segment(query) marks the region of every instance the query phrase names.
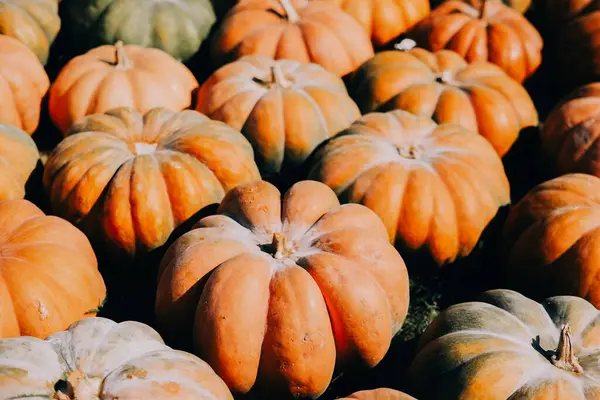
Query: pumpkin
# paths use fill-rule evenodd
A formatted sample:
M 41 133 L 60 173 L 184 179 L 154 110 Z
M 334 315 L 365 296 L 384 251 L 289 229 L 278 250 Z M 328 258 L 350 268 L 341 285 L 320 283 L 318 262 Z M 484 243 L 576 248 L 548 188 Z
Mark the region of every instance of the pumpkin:
M 515 10 L 505 5 L 500 0 L 481 0 L 481 6 L 475 6 L 460 0 L 447 0 L 432 11 L 430 15 L 414 28 L 410 35 L 419 46 L 434 51 L 449 49 L 457 52 L 469 62 L 478 61 L 488 61 L 498 65 L 517 81 L 522 82 L 536 71 L 541 63 L 543 42 L 541 35 L 525 17 Z
M 370 36 L 372 41 L 375 46 L 384 46 L 395 39 L 402 34 L 407 32 L 430 13 L 430 7 L 429 0 L 328 0 L 337 4 L 346 12 L 356 19 L 360 23 Z
M 284 166 L 298 167 L 323 140 L 346 128 L 360 116 L 359 109 L 348 95 L 343 80 L 316 64 L 304 64 L 290 60 L 274 61 L 263 56 L 246 56 L 219 69 L 203 84 L 198 93 L 197 110 L 214 119 L 222 121 L 241 131 L 253 145 L 257 161 L 263 175 L 279 174 Z
M 163 50 L 179 61 L 187 61 L 197 52 L 209 33 L 216 19 L 211 0 L 187 0 L 183 1 L 163 0 L 153 0 L 149 2 L 145 0 L 73 0 L 61 5 L 68 24 L 70 37 L 79 49 L 84 51 L 90 48 L 122 41 L 126 44 Z M 163 71 L 170 71 L 167 66 Z
M 0 19 L 2 23 L 0 27 L 0 34 L 11 36 L 19 40 L 32 50 L 42 64 L 46 64 L 48 58 L 49 50 L 60 29 L 61 23 L 58 13 L 58 3 L 54 0 L 5 0 L 0 3 Z
M 0 339 L 0 390 L 5 398 L 41 398 L 62 400 L 160 399 L 234 400 L 224 383 L 205 362 L 190 354 L 172 349 L 165 345 L 159 334 L 147 325 L 132 321 L 116 323 L 108 319 L 98 317 L 78 321 L 64 331 L 58 332 L 44 340 L 31 337 Z
M 577 400 L 596 399 L 600 390 L 597 366 L 600 361 L 599 342 L 600 313 L 595 307 L 581 298 L 570 296 L 555 296 L 538 303 L 516 292 L 508 290 L 491 290 L 483 294 L 479 300 L 451 306 L 436 317 L 422 335 L 418 347 L 416 357 L 410 368 L 409 378 L 415 387 L 418 398 L 422 400 L 479 399 L 562 399 Z
M 356 100 L 362 112 L 402 109 L 421 116 L 430 117 L 441 123 L 457 123 L 472 131 L 477 132 L 487 139 L 501 156 L 506 154 L 518 137 L 521 130 L 527 127 L 538 125 L 538 115 L 532 100 L 525 89 L 496 66 L 486 62 L 468 63 L 456 53 L 448 50 L 443 50 L 432 53 L 420 48 L 413 48 L 409 50 L 392 50 L 379 53 L 363 65 L 354 75 L 350 84 L 352 97 Z M 409 48 L 414 42 L 408 40 L 400 43 L 399 49 Z
M 598 252 L 600 217 L 600 178 L 584 174 L 567 174 L 543 183 L 534 188 L 512 208 L 506 220 L 503 232 L 504 252 L 507 256 L 506 265 L 506 276 L 510 287 L 529 295 L 539 297 L 553 295 L 577 295 L 585 298 L 597 307 L 600 307 L 600 292 L 598 282 Z
M 12 125 L 31 134 L 35 131 L 39 124 L 42 101 L 50 85 L 49 79 L 43 67 L 36 56 L 25 44 L 14 38 L 4 35 L 0 35 L 0 100 L 0 123 Z
M 360 391 L 352 394 L 346 398 L 340 399 L 341 400 L 403 400 L 417 400 L 411 396 L 395 390 L 386 388 L 378 388 L 380 389 L 366 390 Z
M 44 338 L 67 327 L 72 323 L 84 317 L 94 316 L 106 295 L 106 289 L 101 275 L 98 270 L 97 261 L 89 241 L 82 232 L 66 221 L 54 216 L 46 216 L 38 207 L 26 200 L 19 199 L 0 201 L 0 337 L 12 337 L 23 335 Z M 0 357 L 5 353 L 1 350 Z M 0 392 L 4 393 L 0 385 Z
M 364 62 L 373 56 L 373 48 L 368 35 L 357 21 L 334 4 L 324 1 L 294 0 L 248 0 L 236 4 L 225 17 L 216 34 L 212 47 L 212 57 L 219 66 L 247 55 L 262 55 L 274 59 L 288 59 L 306 63 L 315 63 L 336 74 L 343 76 L 353 71 Z
M 90 114 L 103 113 L 113 108 L 122 107 L 132 107 L 144 114 L 153 108 L 164 107 L 177 111 L 188 108 L 191 103 L 192 91 L 199 85 L 194 76 L 186 67 L 161 50 L 147 49 L 132 45 L 124 46 L 121 41 L 114 46 L 102 46 L 70 60 L 61 71 L 50 89 L 49 100 L 49 112 L 53 122 L 64 134 L 74 122 Z
M 25 186 L 31 174 L 36 167 L 40 156 L 36 145 L 32 138 L 25 132 L 12 126 L 0 123 L 0 200 L 17 199 L 25 197 Z
M 45 166 L 43 180 L 53 208 L 57 214 L 81 226 L 83 230 L 96 240 L 106 240 L 109 248 L 122 250 L 131 256 L 162 246 L 175 228 L 205 206 L 219 202 L 227 191 L 239 184 L 260 178 L 250 144 L 240 133 L 222 122 L 214 121 L 195 111 L 189 110 L 177 113 L 163 108 L 152 109 L 144 115 L 130 108 L 123 107 L 86 117 L 73 126 L 64 140 L 52 152 Z
M 502 3 L 511 8 L 515 10 L 521 14 L 523 14 L 528 11 L 532 4 L 532 0 L 501 0 Z M 481 9 L 481 8 L 486 0 L 462 0 L 467 2 L 477 8 Z M 443 1 L 438 0 L 436 6 Z M 547 3 L 553 0 L 545 0 Z
M 156 301 L 156 321 L 169 338 L 194 340 L 196 353 L 211 365 L 233 391 L 245 393 L 254 387 L 259 391 L 267 387 L 269 398 L 280 398 L 285 393 L 297 397 L 318 397 L 329 385 L 336 363 L 339 368 L 358 362 L 371 367 L 379 363 L 389 348 L 391 339 L 400 329 L 407 313 L 409 297 L 407 271 L 401 256 L 388 242 L 385 228 L 377 216 L 367 208 L 359 205 L 340 205 L 334 193 L 320 182 L 299 181 L 282 197 L 273 185 L 262 180 L 240 185 L 229 192 L 219 206 L 218 214 L 201 219 L 194 229 L 180 237 L 168 250 L 161 263 Z
M 424 250 L 439 264 L 445 264 L 470 253 L 478 241 L 483 230 L 495 215 L 500 207 L 510 202 L 509 184 L 501 161 L 488 141 L 456 124 L 437 124 L 429 118 L 421 118 L 400 109 L 387 113 L 371 113 L 364 116 L 321 148 L 312 159 L 309 178 L 324 182 L 345 202 L 360 203 L 374 211 L 385 224 L 390 242 L 413 251 Z

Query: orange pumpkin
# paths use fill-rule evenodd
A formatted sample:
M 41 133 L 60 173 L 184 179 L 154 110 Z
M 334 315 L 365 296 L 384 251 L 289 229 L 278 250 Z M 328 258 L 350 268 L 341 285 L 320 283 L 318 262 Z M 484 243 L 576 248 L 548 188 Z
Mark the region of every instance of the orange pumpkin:
M 65 134 L 74 122 L 88 115 L 105 112 L 116 107 L 131 107 L 144 114 L 153 108 L 164 107 L 177 112 L 191 106 L 192 92 L 199 85 L 192 73 L 182 64 L 161 50 L 128 45 L 124 46 L 120 41 L 114 46 L 106 45 L 94 49 L 69 61 L 61 71 L 50 89 L 49 100 L 49 110 L 53 123 Z
M 97 267 L 97 261 L 91 246 L 84 234 L 66 221 L 54 216 L 47 216 L 38 208 L 27 200 L 1 200 L 0 205 L 0 337 L 32 336 L 42 338 L 67 328 L 72 323 L 82 318 L 94 316 L 106 295 L 106 288 Z
M 392 389 L 384 388 L 378 388 L 380 389 L 368 390 L 360 391 L 352 394 L 346 398 L 340 399 L 341 400 L 402 400 L 417 400 L 413 397 L 398 391 Z
M 165 333 L 175 339 L 193 339 L 197 354 L 211 365 L 233 391 L 245 393 L 254 388 L 267 389 L 269 398 L 279 398 L 286 392 L 296 397 L 318 397 L 329 385 L 335 366 L 344 367 L 347 363 L 359 361 L 369 366 L 377 365 L 388 350 L 392 338 L 400 329 L 407 313 L 409 297 L 407 271 L 401 256 L 388 242 L 385 228 L 379 218 L 367 208 L 359 205 L 340 205 L 334 193 L 323 184 L 312 181 L 297 182 L 282 198 L 279 192 L 270 182 L 258 181 L 238 186 L 225 196 L 216 215 L 202 219 L 195 228 L 181 237 L 170 247 L 161 263 L 156 303 L 156 318 Z
M 443 49 L 449 49 L 457 52 L 469 62 L 478 61 L 488 61 L 498 65 L 517 81 L 522 82 L 536 71 L 541 63 L 543 42 L 541 35 L 529 21 L 521 14 L 498 0 L 482 0 L 481 6 L 475 6 L 460 0 L 449 0 L 443 2 L 439 7 L 435 8 L 429 16 L 414 28 L 410 36 L 417 41 L 419 46 L 435 51 Z
M 227 191 L 239 184 L 260 178 L 250 144 L 240 133 L 222 122 L 214 121 L 195 111 L 188 110 L 176 113 L 166 109 L 156 108 L 143 115 L 130 108 L 117 108 L 102 114 L 91 115 L 74 124 L 66 138 L 53 150 L 46 164 L 43 178 L 54 212 L 79 225 L 92 237 L 108 241 L 111 248 L 123 250 L 131 256 L 163 245 L 173 229 L 206 205 L 219 202 Z
M 40 155 L 33 139 L 25 132 L 10 125 L 0 124 L 0 200 L 17 199 L 25 197 L 25 185 L 37 165 Z
M 507 5 L 521 14 L 524 14 L 530 7 L 532 3 L 532 0 L 501 0 L 503 4 Z M 486 0 L 462 0 L 467 2 L 477 8 L 481 9 L 481 8 Z M 547 3 L 553 0 L 545 0 Z M 442 3 L 439 0 L 438 3 Z M 563 1 L 559 0 L 557 1 Z
M 509 285 L 525 294 L 537 297 L 568 294 L 584 297 L 597 307 L 600 307 L 600 286 L 599 282 L 600 256 L 600 178 L 585 174 L 568 174 L 543 183 L 534 188 L 512 208 L 505 223 L 503 234 L 503 241 L 506 255 L 506 274 Z
M 420 48 L 414 48 L 409 50 L 381 52 L 363 65 L 355 74 L 350 84 L 352 97 L 356 100 L 362 112 L 402 109 L 421 116 L 430 117 L 441 123 L 457 123 L 472 131 L 478 132 L 489 141 L 501 156 L 506 154 L 518 137 L 521 130 L 527 127 L 538 125 L 538 115 L 532 100 L 525 89 L 496 66 L 486 62 L 468 63 L 456 53 L 448 50 L 443 50 L 432 53 Z M 411 40 L 401 42 L 399 48 L 411 48 Z
M 40 119 L 41 103 L 50 85 L 49 79 L 43 67 L 36 56 L 25 44 L 14 38 L 4 35 L 0 35 L 0 100 L 0 122 L 14 126 L 31 134 L 37 129 Z
M 395 39 L 402 34 L 407 32 L 430 13 L 430 5 L 429 0 L 328 0 L 335 3 L 359 22 L 370 36 L 372 41 L 375 46 L 384 46 Z
M 299 166 L 321 142 L 338 132 L 346 128 L 360 116 L 359 109 L 348 95 L 343 81 L 336 75 L 315 64 L 304 64 L 289 60 L 274 61 L 262 56 L 247 56 L 237 61 L 226 65 L 214 73 L 198 91 L 197 110 L 212 118 L 222 121 L 241 131 L 253 145 L 258 163 L 263 174 L 279 174 L 284 166 L 294 168 Z
M 357 21 L 334 4 L 324 1 L 294 0 L 246 0 L 235 5 L 226 16 L 216 34 L 212 50 L 212 56 L 219 66 L 247 55 L 263 55 L 273 59 L 289 59 L 307 63 L 315 63 L 338 75 L 343 76 L 353 71 L 365 61 L 373 56 L 373 48 L 368 35 Z
M 315 154 L 309 177 L 327 184 L 344 201 L 363 204 L 373 210 L 384 221 L 390 241 L 410 250 L 426 250 L 439 265 L 454 261 L 458 257 L 468 255 L 477 243 L 483 230 L 495 215 L 500 207 L 510 202 L 509 184 L 501 161 L 489 143 L 478 135 L 455 124 L 437 124 L 429 118 L 421 118 L 404 111 L 398 110 L 386 113 L 371 113 L 364 116 L 329 142 Z

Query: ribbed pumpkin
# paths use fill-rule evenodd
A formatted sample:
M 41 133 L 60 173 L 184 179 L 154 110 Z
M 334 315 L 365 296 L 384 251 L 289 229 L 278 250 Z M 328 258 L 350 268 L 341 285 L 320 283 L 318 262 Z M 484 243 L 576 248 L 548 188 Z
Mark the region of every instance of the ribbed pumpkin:
M 49 112 L 54 123 L 64 134 L 75 121 L 88 115 L 105 112 L 115 107 L 131 107 L 144 114 L 155 107 L 164 107 L 177 111 L 187 108 L 191 104 L 192 94 L 198 83 L 192 73 L 183 65 L 161 50 L 144 48 L 131 45 L 125 46 L 120 41 L 114 46 L 101 46 L 71 60 L 67 64 L 61 71 L 50 89 L 49 100 Z
M 398 391 L 392 389 L 384 388 L 378 388 L 380 389 L 368 390 L 360 391 L 352 394 L 346 398 L 340 399 L 341 400 L 402 400 L 417 400 L 413 397 Z
M 211 118 L 222 121 L 241 131 L 253 145 L 257 161 L 262 173 L 268 175 L 281 173 L 284 166 L 292 169 L 299 166 L 321 142 L 338 132 L 346 128 L 360 116 L 360 111 L 348 94 L 341 78 L 316 64 L 305 64 L 289 60 L 274 61 L 264 56 L 246 56 L 219 69 L 207 80 L 198 92 L 197 109 Z
M 187 0 L 183 1 L 165 0 L 68 0 L 62 6 L 72 42 L 77 43 L 80 50 L 86 51 L 90 48 L 122 41 L 126 44 L 137 45 L 143 47 L 161 49 L 181 61 L 186 61 L 197 52 L 216 20 L 215 14 L 210 0 Z M 170 69 L 165 66 L 165 72 Z
M 36 56 L 26 45 L 14 38 L 4 35 L 0 35 L 0 122 L 14 126 L 31 134 L 35 131 L 39 123 L 42 100 L 49 88 L 50 82 L 45 70 Z
M 189 110 L 177 113 L 161 108 L 154 109 L 143 115 L 130 108 L 116 108 L 105 113 L 88 116 L 73 126 L 68 137 L 61 142 L 50 155 L 44 171 L 44 184 L 49 194 L 52 206 L 56 213 L 81 226 L 86 233 L 109 241 L 110 246 L 132 255 L 159 247 L 164 244 L 173 229 L 206 205 L 220 202 L 226 192 L 237 185 L 260 177 L 249 142 L 237 131 L 222 122 L 214 121 L 195 111 Z
M 511 209 L 504 228 L 503 241 L 505 247 L 507 276 L 510 287 L 536 297 L 555 295 L 576 295 L 586 298 L 597 307 L 600 307 L 600 287 L 598 279 L 600 268 L 600 197 L 600 178 L 584 174 L 568 174 L 543 183 L 533 189 Z
M 157 332 L 147 325 L 132 321 L 117 323 L 104 318 L 91 318 L 74 323 L 65 331 L 59 332 L 44 340 L 28 337 L 0 339 L 0 374 L 4 379 L 0 380 L 0 391 L 5 399 L 35 398 L 40 399 L 75 400 L 151 399 L 162 400 L 174 399 L 221 400 L 234 400 L 224 383 L 205 362 L 190 354 L 167 347 Z
M 384 46 L 395 39 L 402 34 L 407 32 L 430 13 L 430 7 L 429 0 L 327 0 L 338 5 L 346 12 L 356 19 L 360 23 L 370 36 L 372 41 L 375 46 Z
M 415 387 L 419 400 L 470 400 L 493 399 L 588 400 L 597 399 L 600 389 L 598 366 L 600 362 L 600 313 L 594 306 L 579 297 L 559 296 L 546 299 L 541 304 L 510 290 L 494 290 L 484 293 L 478 301 L 454 305 L 441 313 L 430 325 L 421 337 L 416 358 L 410 368 L 409 378 Z
M 66 328 L 72 323 L 82 318 L 94 315 L 106 296 L 106 290 L 102 277 L 99 272 L 96 258 L 89 242 L 83 233 L 66 221 L 54 216 L 47 216 L 33 204 L 26 200 L 0 200 L 0 337 L 32 336 L 42 338 Z M 0 379 L 0 393 L 5 394 L 1 384 L 7 380 Z M 6 353 L 1 345 L 0 358 Z
M 234 392 L 248 392 L 251 388 L 267 389 L 268 398 L 281 398 L 286 393 L 295 397 L 318 397 L 329 385 L 335 366 L 342 368 L 355 361 L 371 366 L 378 364 L 388 350 L 392 338 L 400 329 L 407 313 L 409 297 L 407 271 L 401 256 L 388 242 L 385 228 L 377 216 L 367 208 L 359 205 L 340 205 L 334 193 L 323 184 L 312 181 L 299 181 L 283 197 L 271 183 L 257 181 L 236 187 L 225 196 L 216 215 L 203 218 L 195 228 L 181 237 L 170 247 L 161 263 L 156 304 L 156 320 L 169 337 L 179 341 L 193 338 L 197 354 L 207 361 Z
M 518 12 L 497 0 L 482 0 L 480 5 L 475 6 L 460 0 L 449 0 L 443 2 L 439 7 L 435 8 L 427 18 L 417 25 L 411 33 L 411 37 L 415 39 L 419 46 L 434 51 L 449 49 L 457 52 L 469 62 L 478 61 L 488 61 L 498 65 L 517 81 L 521 82 L 534 73 L 541 63 L 543 42 L 541 35 L 529 21 Z
M 61 21 L 58 15 L 58 4 L 56 0 L 5 0 L 0 3 L 0 34 L 11 36 L 21 41 L 34 52 L 42 64 L 46 64 L 48 58 L 49 50 L 61 27 Z
M 532 100 L 525 89 L 496 66 L 486 62 L 468 63 L 456 53 L 448 50 L 443 50 L 432 53 L 419 48 L 414 48 L 408 51 L 388 51 L 379 53 L 365 64 L 356 72 L 350 85 L 352 97 L 356 100 L 362 112 L 402 109 L 421 116 L 430 117 L 441 123 L 457 123 L 472 131 L 477 132 L 487 139 L 501 156 L 507 153 L 523 128 L 538 125 L 538 115 Z M 401 42 L 399 48 L 411 48 L 411 40 Z
M 373 56 L 373 48 L 368 35 L 357 21 L 334 4 L 326 1 L 294 0 L 244 0 L 232 8 L 225 18 L 216 34 L 212 49 L 212 57 L 219 66 L 247 55 L 262 55 L 274 59 L 289 59 L 307 63 L 317 63 L 333 73 L 343 76 L 353 71 L 364 62 Z
M 16 199 L 23 198 L 25 194 L 25 185 L 35 168 L 40 157 L 38 150 L 34 141 L 26 132 L 12 126 L 0 123 L 0 200 Z
M 523 14 L 529 9 L 532 3 L 532 0 L 501 0 L 502 3 L 510 7 L 520 13 Z M 486 0 L 462 0 L 467 2 L 477 8 L 481 9 L 481 8 Z M 550 3 L 548 2 L 554 1 L 558 1 L 556 0 L 546 0 L 545 2 Z M 435 3 L 440 3 L 443 1 L 439 0 Z M 558 0 L 559 2 L 564 0 Z
M 390 241 L 410 250 L 425 250 L 440 265 L 469 254 L 476 244 L 482 232 L 500 207 L 510 202 L 509 184 L 501 161 L 490 144 L 478 135 L 455 124 L 437 124 L 429 118 L 421 118 L 404 111 L 398 110 L 386 113 L 371 113 L 364 116 L 329 142 L 315 154 L 309 177 L 327 184 L 344 201 L 363 204 L 373 210 L 384 221 Z

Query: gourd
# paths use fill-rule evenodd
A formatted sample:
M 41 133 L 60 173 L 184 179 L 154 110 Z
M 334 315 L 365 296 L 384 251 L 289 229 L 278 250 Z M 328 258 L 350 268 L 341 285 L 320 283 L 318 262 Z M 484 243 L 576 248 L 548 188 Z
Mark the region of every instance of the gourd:
M 32 138 L 25 132 L 12 126 L 0 123 L 0 201 L 4 200 L 24 198 L 25 194 L 25 186 L 31 174 L 37 166 L 40 155 L 36 145 Z

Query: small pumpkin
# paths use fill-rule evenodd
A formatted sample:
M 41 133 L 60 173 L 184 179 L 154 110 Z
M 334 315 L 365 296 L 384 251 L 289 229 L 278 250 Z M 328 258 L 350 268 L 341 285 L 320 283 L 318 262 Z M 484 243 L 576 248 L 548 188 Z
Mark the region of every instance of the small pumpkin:
M 521 14 L 523 14 L 528 11 L 532 4 L 532 0 L 501 0 L 502 3 L 511 8 L 515 10 Z M 467 2 L 477 8 L 481 8 L 486 0 L 461 0 Z M 546 2 L 553 1 L 557 0 L 546 0 Z M 437 3 L 441 3 L 443 1 L 437 1 Z M 563 1 L 559 0 L 558 1 Z M 579 0 L 574 0 L 577 1 Z
M 417 115 L 434 118 L 438 123 L 457 123 L 472 131 L 477 132 L 487 139 L 501 156 L 505 155 L 517 139 L 521 130 L 527 127 L 538 125 L 538 115 L 532 100 L 526 90 L 498 67 L 488 62 L 477 62 L 469 63 L 454 51 L 444 50 L 432 52 L 419 48 L 413 48 L 414 42 L 409 39 L 400 43 L 399 49 L 379 53 L 356 71 L 350 83 L 350 91 L 363 113 L 399 109 L 405 110 Z
M 7 398 L 41 398 L 61 400 L 157 399 L 191 399 L 234 400 L 224 383 L 205 362 L 190 354 L 167 347 L 157 332 L 147 325 L 132 321 L 117 323 L 107 319 L 97 317 L 76 322 L 64 331 L 58 332 L 44 340 L 31 337 L 0 339 L 0 377 L 7 377 L 0 380 L 0 392 Z
M 478 135 L 455 124 L 437 124 L 431 119 L 418 117 L 405 111 L 397 110 L 386 113 L 372 113 L 365 115 L 322 147 L 312 159 L 309 178 L 326 183 L 344 202 L 359 203 L 370 208 L 381 218 L 387 229 L 389 240 L 402 248 L 413 250 L 424 250 L 440 265 L 450 262 L 471 252 L 484 229 L 502 206 L 510 202 L 509 184 L 501 161 L 489 143 Z
M 42 101 L 50 85 L 49 79 L 43 67 L 37 57 L 27 46 L 17 39 L 4 35 L 0 35 L 0 123 L 9 124 L 32 134 L 37 128 L 39 123 Z
M 12 126 L 0 123 L 0 200 L 17 199 L 25 197 L 25 185 L 37 165 L 40 155 L 36 145 L 32 138 L 26 132 Z
M 153 108 L 164 107 L 177 111 L 187 108 L 191 105 L 192 92 L 199 85 L 192 73 L 183 65 L 161 50 L 144 48 L 132 45 L 125 46 L 122 42 L 117 42 L 114 46 L 108 45 L 99 47 L 69 61 L 61 71 L 50 89 L 49 100 L 49 112 L 53 122 L 65 134 L 74 122 L 88 115 L 105 112 L 113 108 L 122 107 L 131 107 L 144 114 Z
M 0 337 L 32 336 L 42 338 L 66 328 L 72 323 L 82 318 L 94 316 L 107 294 L 103 279 L 99 272 L 96 258 L 89 242 L 83 233 L 66 221 L 54 216 L 47 216 L 33 204 L 26 200 L 0 200 Z M 0 345 L 0 359 L 5 353 L 4 348 Z M 0 392 L 5 393 L 0 382 Z
M 377 389 L 360 391 L 352 394 L 346 398 L 340 399 L 341 400 L 406 400 L 416 400 L 415 398 L 404 393 L 400 392 L 396 390 L 385 388 L 379 388 Z
M 96 47 L 121 41 L 127 44 L 163 50 L 177 60 L 186 62 L 197 52 L 216 21 L 216 17 L 210 0 L 187 0 L 183 1 L 163 0 L 71 0 L 62 5 L 70 38 L 81 51 Z M 165 67 L 164 71 L 169 71 L 169 67 Z
M 336 74 L 343 76 L 353 71 L 364 62 L 373 56 L 373 48 L 368 35 L 357 21 L 334 4 L 326 1 L 294 0 L 247 0 L 236 4 L 225 17 L 216 34 L 212 49 L 212 57 L 219 66 L 247 55 L 262 55 L 274 59 L 288 59 L 306 63 L 315 63 Z
M 445 49 L 456 51 L 469 62 L 478 61 L 488 61 L 499 66 L 518 82 L 522 82 L 536 71 L 541 63 L 543 43 L 542 37 L 533 25 L 521 14 L 498 0 L 482 0 L 480 5 L 473 5 L 460 0 L 448 0 L 441 4 L 411 32 L 411 36 L 419 46 L 434 51 Z
M 283 197 L 271 183 L 257 181 L 240 185 L 229 192 L 220 204 L 217 215 L 206 217 L 170 247 L 161 262 L 156 303 L 156 321 L 169 338 L 194 341 L 196 353 L 210 364 L 233 391 L 245 393 L 253 388 L 268 389 L 270 398 L 282 398 L 284 393 L 297 397 L 318 397 L 329 386 L 335 366 L 342 368 L 352 362 L 360 362 L 372 367 L 379 363 L 388 350 L 392 338 L 400 329 L 407 313 L 409 297 L 407 270 L 401 256 L 388 242 L 385 228 L 379 218 L 367 208 L 359 205 L 340 205 L 334 193 L 325 185 L 312 181 L 299 181 Z
M 220 202 L 226 192 L 239 184 L 260 178 L 251 146 L 240 133 L 222 122 L 214 121 L 195 111 L 189 110 L 177 113 L 163 108 L 152 109 L 144 115 L 130 108 L 117 108 L 102 114 L 95 114 L 82 119 L 71 128 L 69 135 L 53 150 L 46 164 L 43 178 L 54 212 L 78 225 L 95 240 L 107 240 L 110 248 L 123 251 L 132 256 L 162 246 L 175 228 L 205 206 Z
M 290 60 L 275 61 L 263 56 L 246 56 L 217 70 L 203 85 L 198 93 L 197 110 L 214 119 L 222 121 L 241 131 L 253 145 L 257 162 L 263 175 L 280 174 L 285 166 L 293 169 L 299 166 L 321 142 L 338 132 L 346 128 L 360 116 L 358 108 L 347 92 L 343 81 L 336 75 L 315 64 L 304 64 Z
M 600 287 L 598 283 L 600 230 L 600 178 L 585 174 L 567 174 L 543 183 L 534 188 L 512 208 L 506 220 L 503 232 L 503 241 L 506 255 L 506 274 L 510 287 L 536 297 L 555 295 L 577 295 L 585 298 L 597 307 L 600 307 Z
M 416 357 L 410 368 L 409 379 L 414 384 L 418 398 L 422 400 L 443 400 L 460 399 L 469 400 L 492 399 L 556 399 L 583 400 L 596 399 L 600 390 L 598 367 L 600 360 L 600 312 L 592 305 L 579 297 L 567 296 L 552 297 L 538 303 L 516 292 L 508 290 L 492 290 L 483 294 L 479 300 L 455 305 L 440 313 L 424 332 L 419 343 Z

